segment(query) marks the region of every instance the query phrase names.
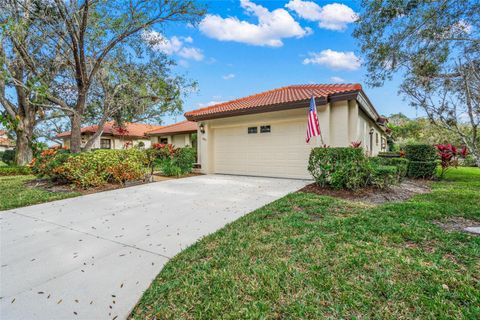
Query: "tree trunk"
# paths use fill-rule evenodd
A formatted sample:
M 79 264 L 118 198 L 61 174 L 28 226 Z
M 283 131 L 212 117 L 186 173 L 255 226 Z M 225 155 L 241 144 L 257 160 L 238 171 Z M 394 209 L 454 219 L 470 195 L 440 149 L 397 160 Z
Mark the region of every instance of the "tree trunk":
M 106 118 L 102 118 L 102 119 L 98 124 L 97 130 L 93 136 L 87 141 L 84 147 L 84 151 L 90 151 L 93 145 L 103 133 L 104 129 L 104 126 L 107 119 Z
M 22 166 L 30 163 L 33 157 L 33 152 L 30 144 L 31 138 L 26 130 L 18 131 L 16 133 L 17 138 L 16 139 L 15 163 Z
M 70 149 L 72 153 L 78 153 L 82 151 L 81 140 L 81 117 L 78 113 L 74 113 L 70 118 L 71 122 L 71 128 L 70 145 Z

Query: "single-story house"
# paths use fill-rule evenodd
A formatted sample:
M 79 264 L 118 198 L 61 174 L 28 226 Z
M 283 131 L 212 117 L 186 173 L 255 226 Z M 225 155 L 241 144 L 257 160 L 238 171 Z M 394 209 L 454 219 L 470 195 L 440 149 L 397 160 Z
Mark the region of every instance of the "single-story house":
M 2 152 L 8 150 L 13 150 L 15 147 L 15 142 L 8 137 L 7 133 L 8 132 L 4 130 L 0 130 L 0 152 Z
M 387 148 L 386 119 L 380 116 L 362 89 L 361 84 L 312 84 L 310 85 L 291 85 L 184 113 L 187 120 L 198 122 L 198 155 L 202 173 L 213 173 L 295 178 L 311 178 L 307 168 L 310 151 L 314 147 L 325 145 L 336 147 L 345 147 L 358 140 L 369 155 L 375 155 Z M 306 143 L 307 119 L 311 95 L 315 97 L 322 139 L 318 136 Z
M 109 122 L 105 123 L 103 132 L 99 139 L 95 142 L 92 148 L 95 149 L 123 149 L 133 147 L 142 147 L 149 148 L 151 145 L 150 138 L 145 134 L 149 131 L 161 128 L 163 126 L 135 123 L 126 123 L 121 127 L 117 126 L 113 120 Z M 92 135 L 97 131 L 98 127 L 97 125 L 92 125 L 81 129 L 82 147 L 83 147 Z M 70 140 L 71 132 L 65 132 L 57 135 L 57 138 L 63 139 L 63 146 L 70 147 Z
M 169 125 L 147 132 L 146 135 L 150 137 L 151 144 L 157 143 L 166 144 L 172 144 L 178 147 L 183 147 L 187 146 L 196 147 L 195 139 L 194 141 L 193 137 L 197 134 L 198 126 L 196 122 L 186 120 L 170 125 Z

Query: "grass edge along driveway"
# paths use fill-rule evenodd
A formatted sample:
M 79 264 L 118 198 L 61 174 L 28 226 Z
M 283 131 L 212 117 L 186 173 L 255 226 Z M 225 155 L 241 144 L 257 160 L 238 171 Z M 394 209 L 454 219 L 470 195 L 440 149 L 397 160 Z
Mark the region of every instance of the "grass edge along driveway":
M 30 175 L 25 176 L 0 176 L 0 211 L 12 209 L 57 200 L 78 196 L 82 194 L 76 192 L 52 192 L 37 188 L 30 187 L 25 184 L 36 178 Z
M 432 194 L 419 195 L 406 202 L 387 204 L 375 207 L 312 194 L 294 193 L 253 212 L 200 241 L 175 257 L 166 265 L 130 315 L 134 319 L 268 319 L 371 318 L 394 319 L 407 318 L 480 319 L 480 237 L 458 232 L 448 232 L 432 223 L 437 220 L 444 221 L 452 217 L 462 217 L 480 222 L 480 168 L 460 168 L 449 172 L 445 181 L 432 183 Z

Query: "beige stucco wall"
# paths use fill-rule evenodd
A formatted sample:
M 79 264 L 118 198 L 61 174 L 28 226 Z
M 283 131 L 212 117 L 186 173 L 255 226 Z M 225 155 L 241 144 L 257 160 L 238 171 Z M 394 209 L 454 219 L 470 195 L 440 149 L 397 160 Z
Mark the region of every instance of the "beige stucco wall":
M 205 133 L 198 132 L 198 139 L 199 161 L 203 173 L 219 173 L 300 178 L 310 178 L 307 168 L 311 148 L 323 145 L 320 137 L 314 137 L 308 145 L 305 140 L 307 124 L 308 106 L 304 108 L 248 115 L 203 121 Z M 349 101 L 345 100 L 317 107 L 319 122 L 324 144 L 334 147 L 342 147 L 349 146 L 351 142 L 365 139 L 366 124 L 371 125 L 363 114 L 355 100 Z M 373 138 L 374 146 L 374 155 L 380 151 L 380 129 L 371 122 L 374 128 L 379 135 L 379 146 L 375 146 L 375 133 Z M 271 133 L 260 133 L 261 125 L 271 125 Z M 258 127 L 258 134 L 248 134 L 247 127 Z M 364 148 L 367 144 L 361 143 Z
M 94 142 L 92 149 L 100 149 L 100 139 L 111 139 L 111 149 L 125 149 L 125 142 L 132 142 L 134 147 L 138 146 L 139 142 L 144 142 L 144 148 L 151 148 L 151 142 L 149 138 L 141 139 L 134 139 L 126 137 L 119 137 L 113 136 L 103 135 Z M 92 135 L 82 135 L 82 148 L 91 136 Z M 63 146 L 70 147 L 70 138 L 63 138 Z
M 377 155 L 380 151 L 386 151 L 386 144 L 382 145 L 382 138 L 386 139 L 386 134 L 360 109 L 358 120 L 358 137 L 357 141 L 362 141 L 362 146 L 369 154 L 373 156 Z M 370 130 L 374 129 L 373 130 L 372 138 L 370 141 Z M 372 144 L 369 143 L 372 142 Z
M 191 138 L 191 134 L 179 134 L 175 135 L 169 135 L 155 136 L 151 136 L 150 140 L 151 144 L 158 143 L 160 143 L 161 138 L 166 138 L 168 139 L 168 143 L 172 144 L 175 146 L 180 148 L 189 146 L 190 148 L 192 145 Z

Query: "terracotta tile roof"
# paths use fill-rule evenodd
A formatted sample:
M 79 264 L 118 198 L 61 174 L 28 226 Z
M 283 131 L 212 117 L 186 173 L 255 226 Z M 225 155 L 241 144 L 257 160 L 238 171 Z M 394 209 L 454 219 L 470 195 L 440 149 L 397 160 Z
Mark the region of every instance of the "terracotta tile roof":
M 7 133 L 7 131 L 5 130 L 0 130 L 0 136 L 8 134 Z
M 120 136 L 124 136 L 140 138 L 146 137 L 146 132 L 164 127 L 162 126 L 145 124 L 135 123 L 125 123 L 123 128 L 118 128 L 113 120 L 109 122 L 105 123 L 103 135 L 107 135 Z M 92 125 L 81 129 L 81 133 L 94 133 L 97 131 L 98 125 Z M 71 135 L 70 131 L 56 135 L 58 138 L 67 137 Z
M 147 135 L 153 135 L 183 133 L 196 132 L 197 130 L 197 123 L 192 121 L 191 121 L 186 120 L 181 122 L 170 125 L 165 126 L 159 129 L 156 129 L 152 131 L 147 132 Z
M 14 147 L 15 145 L 15 143 L 11 140 L 7 138 L 1 138 L 0 136 L 0 146 L 9 147 Z
M 196 120 L 209 117 L 214 117 L 219 116 L 237 111 L 241 111 L 245 113 L 252 112 L 261 112 L 262 108 L 269 112 L 267 106 L 287 104 L 296 102 L 307 101 L 311 98 L 312 94 L 317 98 L 321 98 L 327 100 L 334 94 L 338 94 L 362 91 L 361 84 L 309 84 L 307 85 L 292 85 L 264 92 L 234 100 L 191 111 L 185 113 L 185 117 L 189 120 Z

